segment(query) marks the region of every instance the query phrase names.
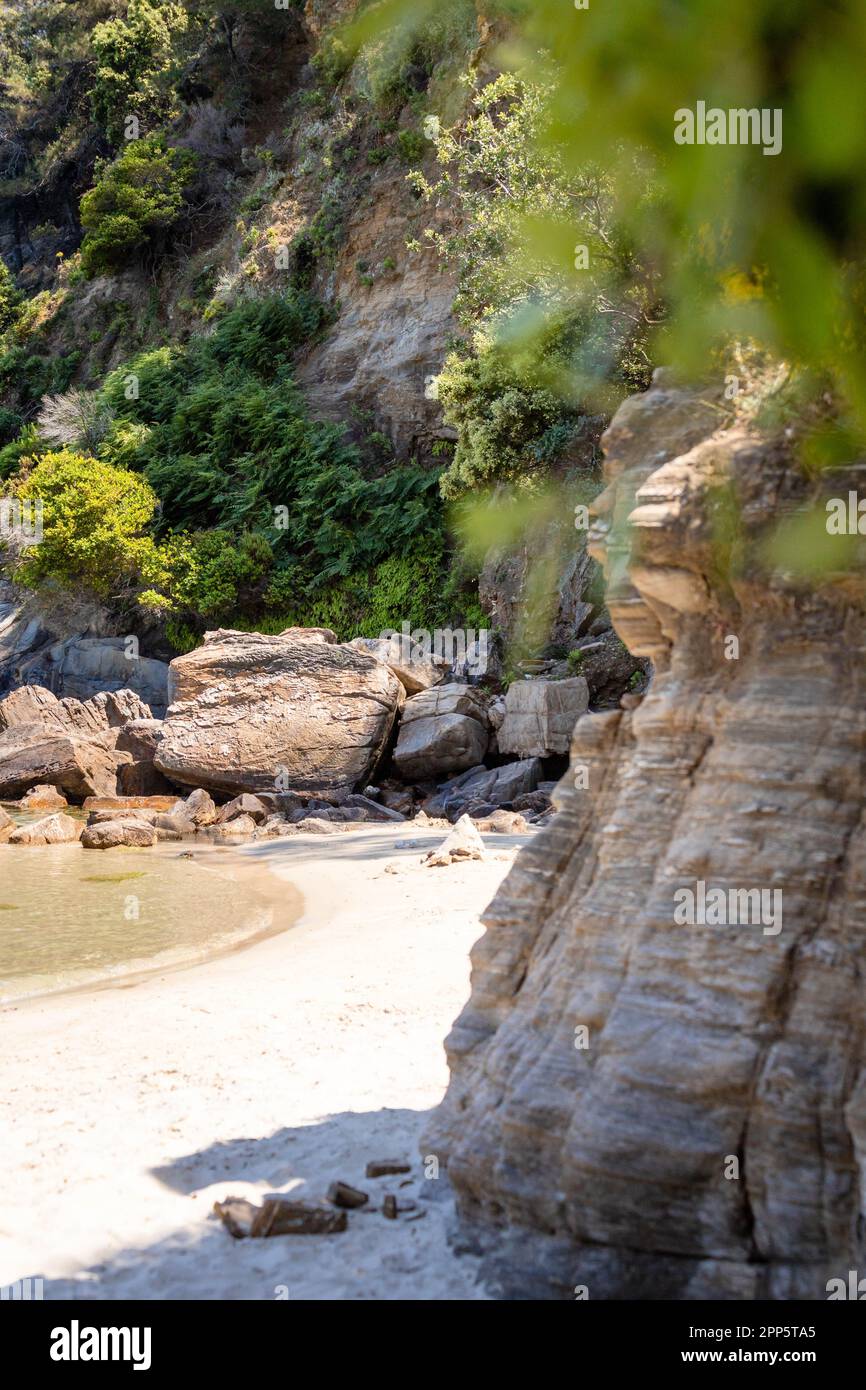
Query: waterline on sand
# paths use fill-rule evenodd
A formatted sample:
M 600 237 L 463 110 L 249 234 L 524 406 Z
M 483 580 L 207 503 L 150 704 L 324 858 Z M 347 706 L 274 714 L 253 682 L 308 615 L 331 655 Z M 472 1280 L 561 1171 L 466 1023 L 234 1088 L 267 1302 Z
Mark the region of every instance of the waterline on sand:
M 51 994 L 129 983 L 154 972 L 188 967 L 251 944 L 292 924 L 300 913 L 300 895 L 284 883 L 279 899 L 269 889 L 270 874 L 242 863 L 241 856 L 229 853 L 182 858 L 176 848 L 143 852 L 120 849 L 91 854 L 74 844 L 17 849 L 0 846 L 0 1005 L 10 1005 Z

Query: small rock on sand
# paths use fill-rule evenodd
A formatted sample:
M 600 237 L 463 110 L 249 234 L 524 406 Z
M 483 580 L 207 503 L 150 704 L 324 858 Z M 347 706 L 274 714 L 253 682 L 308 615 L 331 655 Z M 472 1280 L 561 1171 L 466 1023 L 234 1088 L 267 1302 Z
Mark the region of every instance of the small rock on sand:
M 65 809 L 68 804 L 66 797 L 51 785 L 38 785 L 31 789 L 21 800 L 19 804 L 22 810 L 35 810 L 58 811 Z
M 107 849 L 117 847 L 144 848 L 154 846 L 158 837 L 156 828 L 149 822 L 124 819 L 88 825 L 81 836 L 82 847 L 86 849 Z
M 320 835 L 338 833 L 349 827 L 347 822 L 333 822 L 315 817 L 310 817 L 303 820 L 298 827 L 302 833 L 311 833 Z
M 427 867 L 446 866 L 464 860 L 480 860 L 484 858 L 484 846 L 477 828 L 468 815 L 464 814 L 459 819 L 451 832 L 437 849 L 429 852 L 424 861 Z
M 344 1182 L 338 1180 L 332 1183 L 328 1190 L 327 1199 L 337 1207 L 348 1209 L 354 1209 L 364 1206 L 369 1200 L 368 1194 Z

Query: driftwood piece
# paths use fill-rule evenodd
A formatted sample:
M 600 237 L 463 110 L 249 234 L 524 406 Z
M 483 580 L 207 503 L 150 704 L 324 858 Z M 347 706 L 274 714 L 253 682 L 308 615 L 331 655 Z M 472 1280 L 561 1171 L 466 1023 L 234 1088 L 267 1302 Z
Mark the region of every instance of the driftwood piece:
M 403 1159 L 386 1158 L 379 1160 L 371 1160 L 366 1167 L 366 1178 L 375 1178 L 411 1172 L 411 1164 Z
M 356 1209 L 365 1205 L 369 1200 L 368 1194 L 344 1182 L 337 1180 L 330 1185 L 326 1198 L 337 1207 L 348 1209 Z
M 337 1211 L 285 1198 L 267 1198 L 260 1208 L 245 1199 L 229 1197 L 222 1203 L 216 1202 L 213 1209 L 234 1238 L 263 1238 L 280 1235 L 328 1235 L 344 1231 L 348 1225 L 345 1211 Z

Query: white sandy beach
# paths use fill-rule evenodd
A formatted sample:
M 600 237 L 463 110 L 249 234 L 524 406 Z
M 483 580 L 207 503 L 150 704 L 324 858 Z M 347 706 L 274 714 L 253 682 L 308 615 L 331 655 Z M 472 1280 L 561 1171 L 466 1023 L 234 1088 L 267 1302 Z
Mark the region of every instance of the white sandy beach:
M 0 1284 L 41 1275 L 46 1298 L 267 1299 L 483 1299 L 472 1255 L 455 1256 L 445 1239 L 452 1212 L 446 1186 L 424 1179 L 417 1133 L 448 1083 L 442 1042 L 468 993 L 470 947 L 481 931 L 478 919 L 525 837 L 487 836 L 488 860 L 429 870 L 420 866 L 421 849 L 393 849 L 397 839 L 440 843 L 442 831 L 416 831 L 409 824 L 258 844 L 243 853 L 301 890 L 304 916 L 291 930 L 200 966 L 131 983 L 22 1004 L 1 1013 L 0 1118 L 3 1133 L 4 1197 L 0 1229 Z M 349 1214 L 349 1230 L 337 1236 L 234 1240 L 210 1212 L 215 1199 L 281 1192 L 317 1200 L 338 1177 L 371 1193 L 369 1207 Z M 412 1161 L 411 1185 L 400 1189 L 401 1178 L 364 1179 L 368 1160 L 402 1156 Z M 416 1200 L 422 1219 L 387 1221 L 379 1210 L 385 1190 Z M 127 856 L 137 851 L 111 850 L 104 856 Z

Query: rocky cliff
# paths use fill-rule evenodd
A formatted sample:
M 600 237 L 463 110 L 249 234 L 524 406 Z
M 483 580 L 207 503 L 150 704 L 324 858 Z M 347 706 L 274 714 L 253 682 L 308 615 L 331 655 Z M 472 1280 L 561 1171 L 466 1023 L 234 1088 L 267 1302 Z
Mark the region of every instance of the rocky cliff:
M 473 953 L 472 993 L 447 1042 L 452 1082 L 423 1149 L 446 1157 L 465 1225 L 487 1253 L 487 1273 L 507 1296 L 617 1298 L 826 1298 L 826 1282 L 863 1261 L 863 1188 L 866 1175 L 866 1067 L 864 1063 L 864 693 L 862 588 L 838 567 L 809 586 L 769 561 L 766 541 L 778 520 L 856 487 L 857 472 L 811 481 L 795 463 L 796 427 L 768 434 L 733 416 L 718 392 L 689 393 L 658 372 L 651 389 L 623 405 L 605 436 L 607 488 L 598 501 L 589 546 L 605 564 L 611 618 L 633 653 L 652 657 L 658 671 L 649 694 L 633 709 L 585 715 L 578 720 L 556 820 L 524 851 L 485 916 L 487 930 Z

